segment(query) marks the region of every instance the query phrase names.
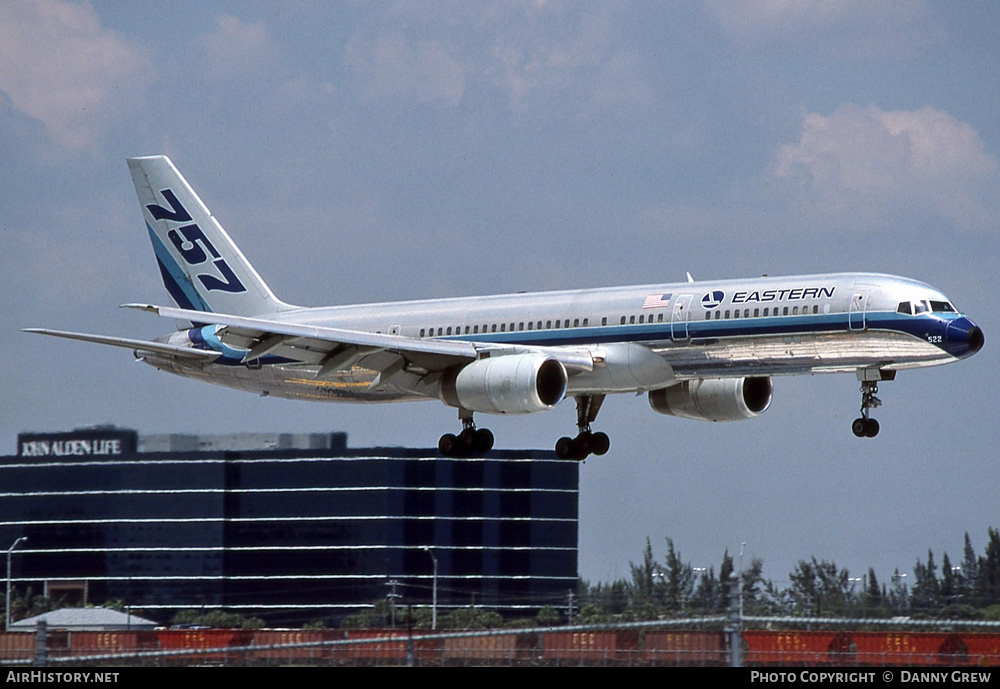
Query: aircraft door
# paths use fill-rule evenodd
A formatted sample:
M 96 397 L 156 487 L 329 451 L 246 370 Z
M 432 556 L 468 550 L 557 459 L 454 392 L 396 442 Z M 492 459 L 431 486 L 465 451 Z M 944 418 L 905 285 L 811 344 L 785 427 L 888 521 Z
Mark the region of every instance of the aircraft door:
M 689 339 L 688 320 L 689 322 L 689 313 L 693 295 L 689 294 L 683 294 L 674 298 L 672 306 L 671 317 L 671 338 L 675 341 L 684 341 Z
M 854 293 L 852 298 L 849 310 L 849 329 L 852 331 L 863 331 L 866 327 L 866 313 L 868 304 L 869 294 L 868 290 Z

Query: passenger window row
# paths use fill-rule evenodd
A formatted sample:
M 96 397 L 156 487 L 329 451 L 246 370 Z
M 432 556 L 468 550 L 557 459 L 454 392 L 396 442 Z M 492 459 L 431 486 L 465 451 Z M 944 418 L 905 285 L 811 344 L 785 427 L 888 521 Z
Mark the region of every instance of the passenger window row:
M 800 315 L 799 306 L 788 307 L 788 306 L 771 308 L 767 307 L 760 309 L 759 307 L 752 309 L 752 317 L 758 317 Z M 724 319 L 751 318 L 751 309 L 747 308 L 742 310 L 738 309 L 714 310 L 714 320 Z M 803 306 L 801 309 L 801 314 L 805 315 L 810 313 L 810 306 Z M 713 320 L 713 311 L 706 311 L 705 320 Z M 816 315 L 819 311 L 819 306 L 814 304 L 811 308 L 811 313 Z
M 420 329 L 419 337 L 427 337 L 504 332 L 516 332 L 568 328 L 585 327 L 589 326 L 589 318 L 518 322 L 455 326 L 440 326 Z M 737 309 L 725 309 L 709 310 L 705 312 L 705 320 L 736 319 L 741 318 L 800 315 L 800 306 L 792 306 Z M 620 316 L 619 323 L 623 325 L 629 324 L 664 323 L 664 313 L 655 314 L 655 320 L 653 314 L 627 315 Z M 801 315 L 819 314 L 819 305 L 801 306 Z M 903 314 L 908 312 L 903 306 L 909 306 L 908 301 L 900 304 L 898 311 Z M 938 310 L 946 310 L 951 305 L 943 306 L 939 303 L 934 303 Z M 604 316 L 601 320 L 602 327 L 608 325 L 608 318 Z
M 587 327 L 589 323 L 589 318 L 575 319 L 536 321 L 509 323 L 455 326 L 442 326 L 427 328 L 420 328 L 419 337 L 426 337 L 503 332 L 515 332 L 566 328 Z

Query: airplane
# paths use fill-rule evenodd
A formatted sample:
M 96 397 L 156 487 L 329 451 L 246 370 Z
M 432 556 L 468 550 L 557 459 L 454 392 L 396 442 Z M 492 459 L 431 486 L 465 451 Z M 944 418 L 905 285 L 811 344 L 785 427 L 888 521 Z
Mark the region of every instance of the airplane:
M 136 358 L 163 371 L 266 395 L 311 400 L 366 403 L 437 399 L 457 409 L 462 431 L 442 435 L 437 448 L 443 456 L 480 456 L 493 448 L 494 434 L 475 425 L 474 414 L 528 414 L 549 410 L 569 396 L 577 402 L 577 436 L 560 438 L 554 449 L 559 458 L 580 460 L 609 451 L 609 435 L 590 429 L 608 393 L 645 393 L 654 412 L 688 419 L 724 421 L 751 419 L 770 406 L 774 376 L 853 371 L 861 385 L 861 415 L 851 423 L 856 437 L 876 437 L 880 427 L 869 411 L 879 406 L 878 382 L 894 379 L 897 371 L 949 363 L 980 351 L 985 334 L 935 287 L 907 278 L 873 273 L 824 274 L 733 280 L 676 283 L 307 308 L 286 303 L 275 296 L 167 156 L 128 158 L 128 165 L 163 281 L 175 305 L 123 304 L 185 323 L 186 327 L 151 341 L 35 328 L 26 331 L 132 349 Z

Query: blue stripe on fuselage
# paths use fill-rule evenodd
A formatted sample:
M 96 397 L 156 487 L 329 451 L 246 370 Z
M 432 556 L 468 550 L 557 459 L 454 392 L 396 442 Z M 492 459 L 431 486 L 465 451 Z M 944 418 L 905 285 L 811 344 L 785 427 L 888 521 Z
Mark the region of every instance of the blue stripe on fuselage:
M 681 342 L 734 337 L 816 335 L 841 332 L 864 332 L 849 330 L 849 313 L 836 313 L 799 316 L 788 316 L 688 321 L 686 326 L 688 338 L 672 338 L 671 322 L 599 326 L 539 331 L 496 332 L 442 337 L 437 339 L 533 346 L 567 346 L 621 342 Z M 895 331 L 927 341 L 929 336 L 943 335 L 949 321 L 962 316 L 960 314 L 944 313 L 913 316 L 887 312 L 870 312 L 865 315 L 865 330 Z M 685 328 L 684 323 L 676 323 L 673 328 L 679 333 Z

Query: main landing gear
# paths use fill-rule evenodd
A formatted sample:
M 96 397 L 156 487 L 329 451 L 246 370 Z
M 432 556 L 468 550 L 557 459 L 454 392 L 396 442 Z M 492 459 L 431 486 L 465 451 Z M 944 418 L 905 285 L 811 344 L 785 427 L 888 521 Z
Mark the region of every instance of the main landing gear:
M 587 458 L 590 454 L 601 455 L 606 454 L 610 446 L 610 440 L 606 433 L 600 432 L 595 433 L 591 431 L 590 424 L 594 421 L 605 398 L 604 394 L 589 396 L 579 396 L 575 398 L 577 403 L 577 424 L 579 432 L 575 438 L 561 437 L 555 446 L 555 452 L 560 459 L 573 459 L 581 461 Z
M 878 392 L 878 385 L 877 381 L 861 381 L 861 390 L 862 395 L 861 412 L 862 416 L 856 419 L 852 423 L 852 430 L 855 436 L 872 438 L 878 435 L 880 429 L 878 421 L 869 417 L 869 409 L 880 406 L 883 402 L 876 396 Z
M 460 408 L 459 417 L 463 425 L 463 429 L 459 435 L 447 433 L 440 437 L 438 445 L 439 452 L 446 457 L 470 457 L 487 453 L 494 447 L 494 437 L 491 431 L 485 428 L 476 429 L 472 413 Z

